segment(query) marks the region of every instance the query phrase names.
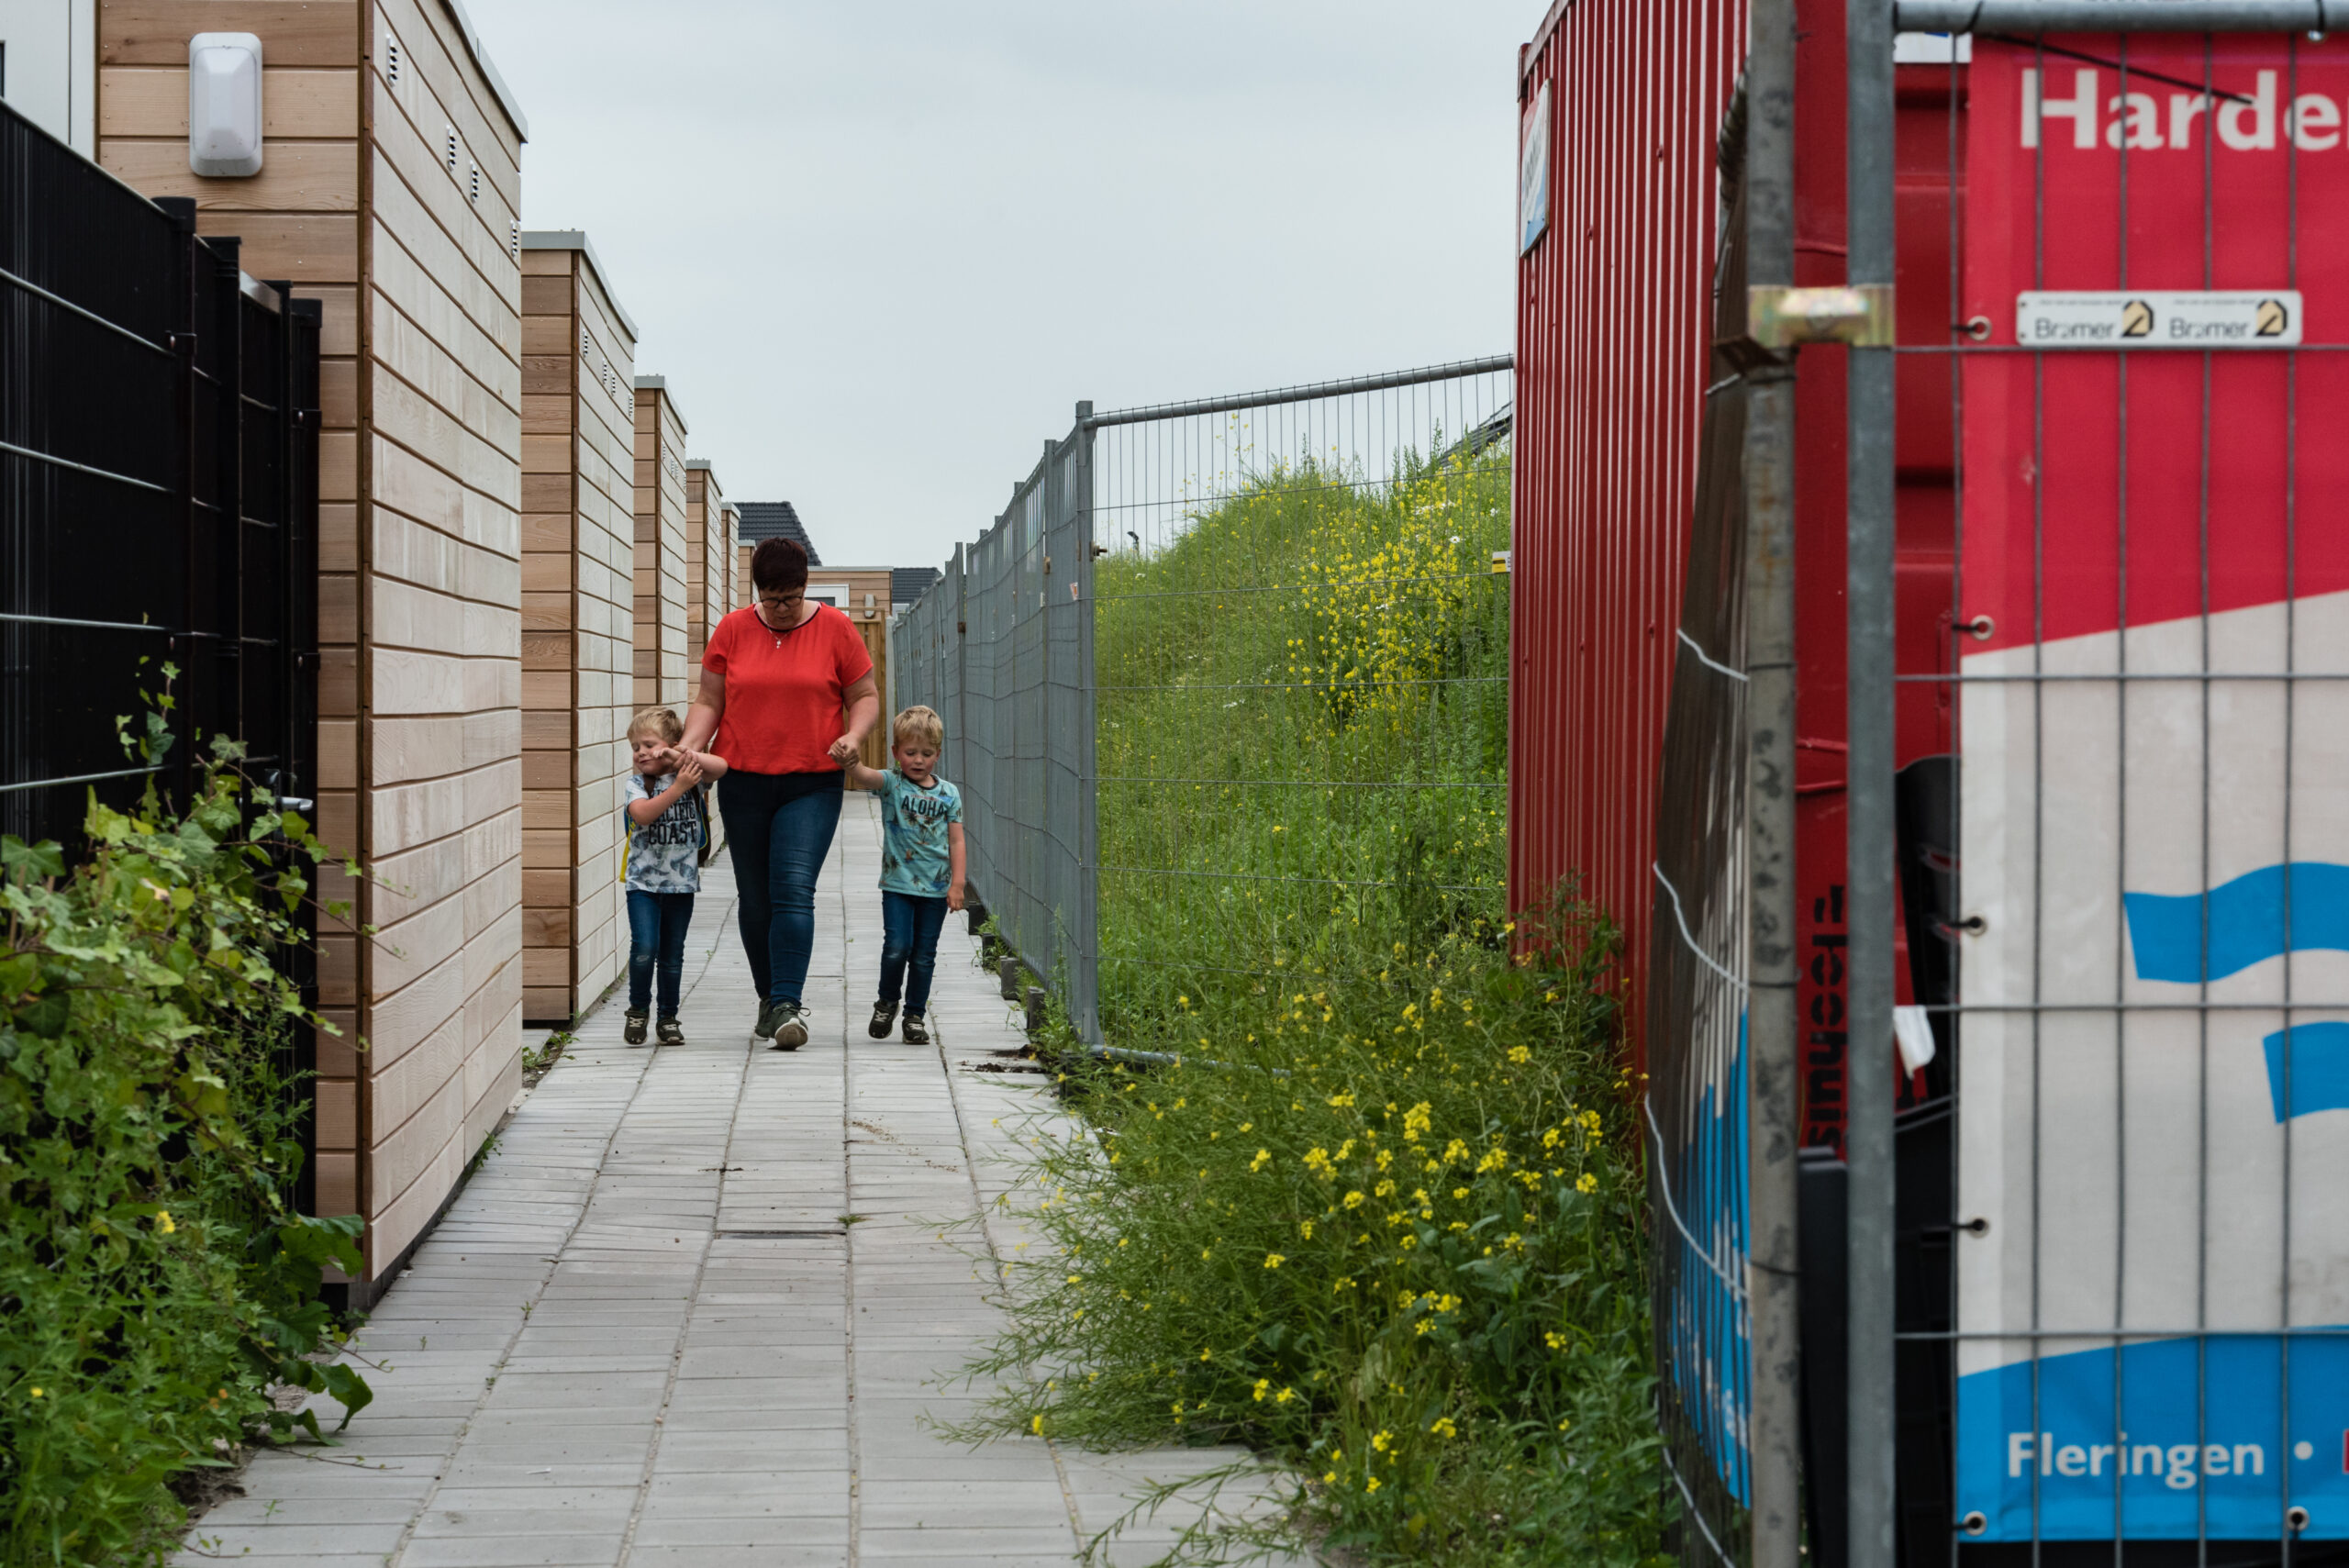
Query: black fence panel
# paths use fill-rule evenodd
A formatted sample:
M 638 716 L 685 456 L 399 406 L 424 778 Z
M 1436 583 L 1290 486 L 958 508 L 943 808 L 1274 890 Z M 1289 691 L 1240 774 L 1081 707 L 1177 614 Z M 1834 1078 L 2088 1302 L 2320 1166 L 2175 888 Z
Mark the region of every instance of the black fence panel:
M 318 304 L 241 274 L 237 239 L 198 237 L 191 201 L 151 202 L 0 105 L 0 832 L 81 848 L 89 797 L 128 806 L 153 779 L 172 801 L 186 802 L 215 736 L 243 741 L 249 777 L 306 811 L 317 791 Z M 168 691 L 173 744 L 157 758 L 125 744 Z M 314 1062 L 306 1029 L 284 1042 L 281 1067 L 298 1084 Z M 315 952 L 307 941 L 280 960 L 315 1003 Z M 309 1207 L 308 1174 L 295 1199 Z
M 296 799 L 315 795 L 317 306 L 240 274 L 236 239 L 197 237 L 192 203 L 150 202 L 13 112 L 0 106 L 0 832 L 77 844 L 90 793 L 117 806 L 136 799 L 150 774 L 181 801 L 213 736 L 242 740 L 253 779 Z M 174 745 L 158 760 L 125 749 L 123 720 L 137 733 L 149 703 L 170 691 Z

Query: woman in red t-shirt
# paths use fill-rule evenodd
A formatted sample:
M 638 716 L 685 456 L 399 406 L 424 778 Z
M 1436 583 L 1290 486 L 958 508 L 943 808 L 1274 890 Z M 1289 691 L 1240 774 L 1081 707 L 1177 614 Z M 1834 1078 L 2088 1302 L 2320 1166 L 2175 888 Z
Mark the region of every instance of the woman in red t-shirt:
M 870 657 L 854 625 L 839 609 L 807 599 L 807 553 L 797 542 L 777 538 L 760 542 L 751 561 L 756 604 L 723 617 L 708 639 L 700 686 L 686 720 L 682 746 L 688 754 L 707 747 L 727 762 L 718 795 L 737 880 L 740 932 L 762 1006 L 754 1031 L 781 1050 L 796 1049 L 809 1038 L 802 995 L 814 942 L 814 884 L 834 838 L 842 804 L 842 764 L 854 761 L 881 708 Z

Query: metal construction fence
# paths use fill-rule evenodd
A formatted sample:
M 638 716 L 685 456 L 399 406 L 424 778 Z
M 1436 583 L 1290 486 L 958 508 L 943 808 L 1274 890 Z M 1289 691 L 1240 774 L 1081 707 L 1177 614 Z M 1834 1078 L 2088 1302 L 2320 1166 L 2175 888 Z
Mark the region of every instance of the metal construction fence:
M 1093 765 L 1090 433 L 1081 423 L 1066 440 L 1045 443 L 1042 455 L 1007 508 L 975 543 L 958 547 L 939 581 L 892 627 L 889 656 L 897 706 L 927 705 L 941 713 L 946 732 L 941 771 L 962 789 L 969 884 L 1010 947 L 1056 986 L 1085 1039 L 1097 1041 Z
M 896 623 L 891 651 L 898 703 L 933 706 L 947 726 L 945 771 L 963 790 L 970 879 L 1006 943 L 1056 989 L 1088 1042 L 1180 1049 L 1177 999 L 1369 967 L 1395 941 L 1505 918 L 1509 362 L 1506 356 L 1341 382 L 1099 414 L 1082 404 L 1069 436 L 1050 443 L 1001 516 Z
M 2349 278 L 2339 128 L 2349 95 L 2349 40 L 2325 36 L 2324 6 L 1995 6 L 1901 5 L 1902 24 L 1979 28 L 1968 58 L 1929 69 L 1925 154 L 1894 167 L 1892 70 L 1853 72 L 1852 136 L 1880 150 L 1853 169 L 1852 281 L 1890 287 L 1895 222 L 1924 207 L 1946 228 L 1954 298 L 1933 331 L 1852 354 L 1852 1040 L 1891 1035 L 1900 891 L 1908 893 L 1909 989 L 1937 1024 L 1931 1062 L 1895 1102 L 1892 1073 L 1854 1073 L 1850 1136 L 1852 1269 L 1854 1498 L 1897 1487 L 1897 1507 L 1851 1516 L 1853 1559 L 1944 1562 L 1976 1547 L 2040 1561 L 2121 1561 L 2116 1542 L 2166 1542 L 2172 1561 L 2317 1562 L 2349 1551 L 2349 967 L 2348 806 L 2336 783 L 2349 759 L 2349 539 L 2326 516 L 2349 474 L 2334 429 L 2349 413 Z M 1954 436 L 1941 504 L 1916 496 L 1921 441 L 1891 419 L 1896 379 Z M 1947 906 L 1920 887 L 1919 844 L 1954 849 Z M 1939 1226 L 1943 1261 L 1907 1252 L 1919 1224 Z M 1939 551 L 1946 573 L 1909 587 L 1922 548 Z M 1898 1180 L 1869 1187 L 1864 1159 Z
M 2349 50 L 2319 5 L 2253 0 L 1910 0 L 1851 6 L 1809 95 L 1795 93 L 1797 40 L 1825 11 L 1756 0 L 1743 92 L 1724 122 L 1722 258 L 1658 826 L 1648 1059 L 1660 1414 L 1682 1499 L 1681 1562 L 1772 1568 L 2311 1564 L 2349 1560 L 2349 922 L 2348 540 L 2326 509 L 2349 481 L 2349 451 L 2327 436 L 2349 409 L 2349 254 L 2341 244 Z M 1846 182 L 1845 287 L 1795 288 L 1796 117 L 1841 122 L 1835 160 L 1811 188 Z M 1798 428 L 1844 439 L 1832 462 L 1795 472 Z
M 212 736 L 241 739 L 252 774 L 295 796 L 315 795 L 317 376 L 321 306 L 241 274 L 237 239 L 197 237 L 192 202 L 151 203 L 4 106 L 0 107 L 0 831 L 75 843 L 88 790 L 118 804 L 134 798 L 152 774 L 183 801 Z M 117 726 L 165 691 L 168 664 L 174 745 L 154 762 L 125 751 Z

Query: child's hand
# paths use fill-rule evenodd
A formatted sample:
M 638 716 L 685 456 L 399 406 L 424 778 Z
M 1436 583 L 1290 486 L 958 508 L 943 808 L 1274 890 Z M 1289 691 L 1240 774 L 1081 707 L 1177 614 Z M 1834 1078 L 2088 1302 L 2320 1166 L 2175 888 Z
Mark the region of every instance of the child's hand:
M 828 751 L 832 760 L 844 767 L 857 763 L 860 754 L 860 750 L 855 740 L 845 733 L 832 742 Z
M 698 759 L 694 753 L 687 751 L 675 752 L 677 781 L 679 785 L 687 789 L 693 788 L 701 783 L 704 777 L 704 771 Z
M 951 912 L 960 912 L 964 908 L 965 899 L 964 884 L 959 881 L 950 884 L 947 895 L 947 901 Z

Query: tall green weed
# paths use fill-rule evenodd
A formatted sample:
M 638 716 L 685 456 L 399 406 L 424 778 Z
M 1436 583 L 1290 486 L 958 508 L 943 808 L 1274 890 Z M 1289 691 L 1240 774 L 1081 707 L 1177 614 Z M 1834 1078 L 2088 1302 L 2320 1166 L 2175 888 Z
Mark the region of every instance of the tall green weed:
M 326 854 L 302 818 L 239 781 L 235 747 L 223 745 L 194 808 L 174 819 L 153 796 L 129 814 L 91 805 L 91 859 L 70 869 L 58 843 L 0 840 L 0 1559 L 18 1565 L 161 1560 L 185 1518 L 170 1484 L 188 1469 L 225 1464 L 237 1443 L 319 1430 L 314 1416 L 287 1417 L 269 1398 L 275 1385 L 325 1391 L 353 1410 L 372 1396 L 356 1372 L 309 1359 L 338 1338 L 317 1288 L 322 1263 L 359 1270 L 358 1218 L 307 1218 L 287 1203 L 302 1162 L 296 1100 L 274 1057 L 286 1030 L 312 1018 L 274 960 L 301 936 L 294 918 L 311 890 L 307 871 Z
M 1025 1190 L 1009 1199 L 1039 1230 L 1041 1246 L 1006 1268 L 1010 1328 L 974 1372 L 1008 1380 L 985 1429 L 1030 1431 L 1106 1448 L 1168 1442 L 1243 1442 L 1302 1482 L 1286 1516 L 1194 1536 L 1186 1550 L 1203 1561 L 1315 1539 L 1368 1561 L 1464 1564 L 1638 1564 L 1655 1557 L 1663 1528 L 1643 1274 L 1642 1178 L 1601 984 L 1611 937 L 1577 915 L 1575 929 L 1516 962 L 1475 941 L 1453 940 L 1353 986 L 1295 990 L 1253 1013 L 1216 1017 L 1177 1006 L 1216 1046 L 1170 1067 L 1138 1069 L 1067 1053 L 1061 1061 L 1085 1126 L 1032 1129 Z

